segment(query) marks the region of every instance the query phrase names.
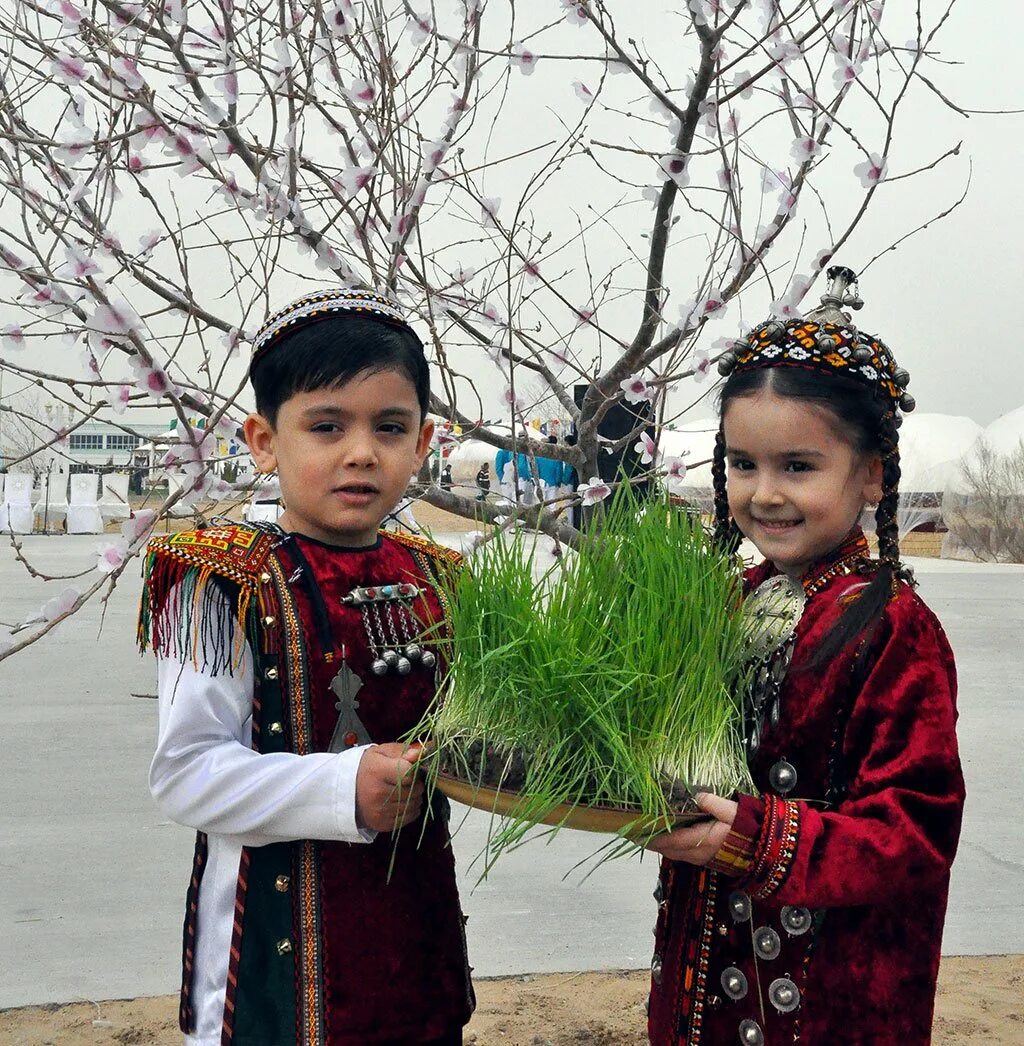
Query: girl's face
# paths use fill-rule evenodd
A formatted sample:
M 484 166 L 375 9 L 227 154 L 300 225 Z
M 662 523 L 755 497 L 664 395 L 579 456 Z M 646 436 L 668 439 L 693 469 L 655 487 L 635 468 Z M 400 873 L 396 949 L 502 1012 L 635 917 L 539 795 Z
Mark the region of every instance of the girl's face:
M 862 454 L 840 433 L 837 423 L 824 407 L 764 390 L 755 395 L 739 397 L 728 403 L 723 418 L 727 465 L 727 492 L 730 511 L 741 532 L 782 572 L 798 581 L 814 563 L 838 546 L 854 526 L 864 506 L 882 498 L 880 457 Z

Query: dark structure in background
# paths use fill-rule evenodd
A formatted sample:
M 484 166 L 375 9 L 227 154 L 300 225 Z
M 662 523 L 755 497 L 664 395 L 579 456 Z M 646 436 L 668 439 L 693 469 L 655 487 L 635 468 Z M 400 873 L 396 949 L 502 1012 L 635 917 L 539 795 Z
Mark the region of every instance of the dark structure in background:
M 641 457 L 634 448 L 640 438 L 639 431 L 642 426 L 654 438 L 653 415 L 653 406 L 649 401 L 639 404 L 633 404 L 620 400 L 613 404 L 598 425 L 598 434 L 611 442 L 617 442 L 630 433 L 635 433 L 624 448 L 611 453 L 599 450 L 598 459 L 599 477 L 606 482 L 615 481 L 623 474 L 627 477 L 642 475 L 652 466 L 642 464 Z M 634 490 L 640 498 L 652 493 L 653 485 L 649 478 L 634 484 Z M 574 386 L 574 399 L 577 407 L 581 407 L 589 385 L 579 384 Z M 573 509 L 572 525 L 580 527 L 580 510 L 578 506 Z M 576 478 L 573 484 L 573 489 L 583 480 Z M 566 442 L 575 442 L 574 432 Z
M 599 435 L 610 441 L 616 442 L 641 427 L 645 428 L 653 439 L 654 433 L 651 403 L 633 404 L 620 400 L 612 405 L 599 424 L 598 431 Z M 642 464 L 640 455 L 633 449 L 640 438 L 638 430 L 624 448 L 614 453 L 599 452 L 598 463 L 600 478 L 606 481 L 616 480 L 623 471 L 627 477 L 641 475 L 649 470 L 651 466 Z M 574 399 L 577 406 L 582 406 L 583 399 L 590 386 L 581 384 L 574 386 Z M 652 484 L 648 479 L 634 485 L 634 489 L 641 496 L 650 492 Z

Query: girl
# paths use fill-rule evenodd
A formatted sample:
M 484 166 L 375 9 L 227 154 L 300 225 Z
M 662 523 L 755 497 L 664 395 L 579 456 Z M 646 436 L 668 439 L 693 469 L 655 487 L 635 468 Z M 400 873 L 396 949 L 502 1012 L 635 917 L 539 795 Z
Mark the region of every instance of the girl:
M 648 1028 L 652 1044 L 890 1044 L 915 1046 L 929 1042 L 950 867 L 956 850 L 965 795 L 955 736 L 955 670 L 951 650 L 939 622 L 915 593 L 899 558 L 896 518 L 899 474 L 897 408 L 912 410 L 906 375 L 880 341 L 856 331 L 842 313 L 820 311 L 814 320 L 766 323 L 727 356 L 714 468 L 717 533 L 722 541 L 747 537 L 766 558 L 745 577 L 748 594 L 767 582 L 790 593 L 803 610 L 792 638 L 767 659 L 752 695 L 748 741 L 752 774 L 761 796 L 697 797 L 710 820 L 657 837 L 649 847 L 663 855 Z M 857 522 L 864 506 L 877 504 L 878 559 L 873 559 Z

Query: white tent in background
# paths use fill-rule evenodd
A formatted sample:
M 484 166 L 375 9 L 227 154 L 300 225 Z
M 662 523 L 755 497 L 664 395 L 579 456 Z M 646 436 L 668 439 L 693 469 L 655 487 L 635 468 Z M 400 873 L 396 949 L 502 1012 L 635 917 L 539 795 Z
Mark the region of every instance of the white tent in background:
M 968 417 L 943 414 L 914 412 L 905 416 L 899 432 L 900 467 L 900 500 L 897 516 L 898 529 L 901 537 L 926 523 L 937 522 L 941 519 L 942 497 L 962 458 L 982 432 L 981 426 Z
M 1024 549 L 1024 405 L 999 417 L 978 435 L 949 476 L 942 501 L 942 517 L 950 532 L 943 548 L 943 556 L 1021 561 Z
M 494 467 L 497 450 L 494 446 L 476 439 L 465 439 L 453 447 L 446 460 L 451 469 L 453 485 L 460 487 L 475 487 L 476 476 L 483 464 L 489 464 L 492 483 L 494 483 Z

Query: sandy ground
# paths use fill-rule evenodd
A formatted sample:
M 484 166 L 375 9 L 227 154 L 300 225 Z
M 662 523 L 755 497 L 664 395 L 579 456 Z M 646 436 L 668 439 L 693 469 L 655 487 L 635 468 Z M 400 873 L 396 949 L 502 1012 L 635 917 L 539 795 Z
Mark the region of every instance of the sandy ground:
M 568 1046 L 582 1043 L 605 1046 L 647 1043 L 643 1011 L 648 982 L 646 971 L 515 976 L 477 982 L 478 1009 L 464 1037 L 478 1046 Z M 1024 1044 L 1024 956 L 945 957 L 940 978 L 934 1040 L 935 1046 L 967 1046 L 971 1044 Z M 164 997 L 95 1003 L 85 1002 L 0 1011 L 0 1043 L 4 1046 L 89 1046 L 105 1044 L 168 1046 L 179 1043 L 176 997 Z

